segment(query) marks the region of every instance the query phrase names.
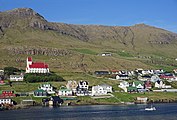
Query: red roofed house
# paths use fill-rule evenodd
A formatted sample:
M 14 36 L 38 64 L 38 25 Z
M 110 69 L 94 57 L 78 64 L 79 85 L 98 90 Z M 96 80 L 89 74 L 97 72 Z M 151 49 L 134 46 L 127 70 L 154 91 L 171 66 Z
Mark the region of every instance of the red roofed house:
M 49 73 L 49 69 L 48 64 L 47 64 L 40 62 L 32 62 L 32 57 L 28 57 L 27 60 L 26 74 L 27 73 Z

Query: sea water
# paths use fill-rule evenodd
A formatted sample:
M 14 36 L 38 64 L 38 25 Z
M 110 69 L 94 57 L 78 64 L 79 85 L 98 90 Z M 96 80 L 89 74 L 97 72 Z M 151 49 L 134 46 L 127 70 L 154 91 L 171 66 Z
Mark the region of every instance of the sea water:
M 33 107 L 26 109 L 13 110 L 5 111 L 0 111 L 0 120 L 19 120 L 24 119 L 37 120 L 41 120 L 45 119 L 50 120 L 97 120 L 177 120 L 177 103 L 165 103 L 163 104 L 154 104 L 155 108 L 156 106 L 156 111 L 145 111 L 145 107 L 148 105 L 97 105 L 77 106 L 71 106 L 51 107 Z

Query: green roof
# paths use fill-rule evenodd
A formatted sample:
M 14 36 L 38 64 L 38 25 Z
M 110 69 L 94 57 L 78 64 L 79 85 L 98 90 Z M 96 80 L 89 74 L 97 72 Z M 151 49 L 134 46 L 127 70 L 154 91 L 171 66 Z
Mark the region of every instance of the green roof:
M 72 91 L 69 89 L 63 88 L 58 91 Z
M 135 86 L 138 86 L 139 84 L 143 85 L 143 82 L 141 81 L 134 81 Z
M 40 90 L 36 90 L 33 92 L 45 92 L 45 91 L 41 89 Z

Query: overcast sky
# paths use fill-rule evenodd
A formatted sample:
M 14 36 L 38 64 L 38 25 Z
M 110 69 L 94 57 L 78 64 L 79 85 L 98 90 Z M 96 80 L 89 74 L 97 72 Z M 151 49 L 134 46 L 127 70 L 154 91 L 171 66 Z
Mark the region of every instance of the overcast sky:
M 23 7 L 31 8 L 43 16 L 49 21 L 54 22 L 59 22 L 75 24 L 93 24 L 117 26 L 128 26 L 140 23 L 143 23 L 165 29 L 177 33 L 177 0 L 0 0 L 0 11 L 10 10 L 16 8 L 25 8 Z

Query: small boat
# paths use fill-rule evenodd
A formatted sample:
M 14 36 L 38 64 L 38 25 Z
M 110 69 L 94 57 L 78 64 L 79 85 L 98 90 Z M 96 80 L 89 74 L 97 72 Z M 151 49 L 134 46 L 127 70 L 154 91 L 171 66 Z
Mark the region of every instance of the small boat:
M 146 106 L 145 111 L 155 111 L 157 109 L 151 105 L 151 107 L 147 107 Z

